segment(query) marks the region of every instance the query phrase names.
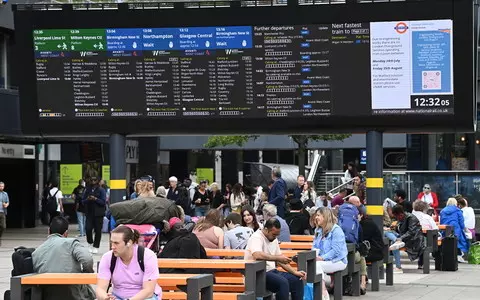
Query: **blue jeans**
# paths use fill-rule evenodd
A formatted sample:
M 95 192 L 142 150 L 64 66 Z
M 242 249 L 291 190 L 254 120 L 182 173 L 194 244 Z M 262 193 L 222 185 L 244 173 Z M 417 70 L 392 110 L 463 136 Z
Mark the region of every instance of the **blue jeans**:
M 209 209 L 209 207 L 207 206 L 196 206 L 195 209 L 195 216 L 200 217 L 205 216 Z
M 81 236 L 85 236 L 86 234 L 85 228 L 86 216 L 84 213 L 76 211 L 78 212 L 76 212 L 78 223 L 78 229 L 79 231 Z
M 266 273 L 266 289 L 271 292 L 276 294 L 275 295 L 276 300 L 289 300 L 289 295 L 291 292 L 291 300 L 303 300 L 304 290 L 303 281 L 297 277 L 289 273 L 281 272 L 277 270 L 272 270 Z
M 393 250 L 392 253 L 393 253 L 395 262 L 396 268 L 401 268 L 401 261 L 400 254 L 400 250 Z M 385 237 L 389 239 L 390 241 L 395 242 L 397 239 L 399 235 L 395 232 L 389 231 L 385 231 L 384 233 Z

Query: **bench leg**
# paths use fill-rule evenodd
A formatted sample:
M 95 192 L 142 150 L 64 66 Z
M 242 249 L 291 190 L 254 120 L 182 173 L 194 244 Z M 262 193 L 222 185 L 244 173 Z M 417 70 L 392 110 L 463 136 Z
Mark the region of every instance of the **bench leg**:
M 374 291 L 379 291 L 379 262 L 372 262 L 372 277 L 371 290 Z
M 12 277 L 11 280 L 10 289 L 11 287 L 11 299 L 20 300 L 24 300 L 25 298 L 24 292 L 25 294 L 25 292 L 21 284 L 21 277 Z
M 383 280 L 384 278 L 385 280 L 385 269 L 383 263 L 379 264 L 379 278 Z
M 323 290 L 323 278 L 322 274 L 316 274 L 315 281 L 313 284 L 313 299 L 316 300 L 322 300 Z
M 386 266 L 386 285 L 389 286 L 393 286 L 393 263 L 388 263 Z
M 335 272 L 334 275 L 334 300 L 342 300 L 343 294 L 343 279 L 342 272 Z
M 430 274 L 430 249 L 427 247 L 423 253 L 423 274 Z
M 360 296 L 360 282 L 361 278 L 360 277 L 360 272 L 356 272 L 352 274 L 352 295 L 355 296 Z

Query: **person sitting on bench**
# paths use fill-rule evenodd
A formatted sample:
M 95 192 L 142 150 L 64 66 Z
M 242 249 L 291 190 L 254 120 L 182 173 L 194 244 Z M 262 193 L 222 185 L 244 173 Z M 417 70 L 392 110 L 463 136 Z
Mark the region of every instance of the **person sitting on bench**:
M 276 300 L 289 300 L 289 294 L 291 294 L 291 300 L 303 300 L 304 291 L 303 280 L 306 280 L 306 273 L 302 271 L 295 271 L 289 264 L 292 260 L 282 255 L 277 238 L 280 234 L 281 224 L 276 218 L 270 218 L 265 222 L 263 230 L 257 230 L 250 238 L 247 244 L 245 255 L 245 260 L 261 260 L 266 261 L 266 289 L 276 294 Z M 283 268 L 286 272 L 281 272 L 276 269 L 276 264 Z
M 126 226 L 120 225 L 112 231 L 110 239 L 112 249 L 103 255 L 100 261 L 96 293 L 98 300 L 114 300 L 118 299 L 141 300 L 154 300 L 161 299 L 162 291 L 157 282 L 159 276 L 159 272 L 157 258 L 154 252 L 150 249 L 138 246 L 138 241 L 140 236 L 139 232 Z M 113 287 L 111 294 L 108 292 L 110 282 Z
M 69 223 L 64 217 L 59 216 L 52 218 L 49 229 L 49 235 L 46 241 L 35 250 L 32 254 L 32 261 L 35 273 L 93 273 L 93 259 L 87 248 L 76 239 L 67 237 Z M 52 286 L 47 286 L 42 289 L 43 295 L 42 299 L 46 300 L 65 299 L 72 299 L 76 300 L 91 299 L 95 299 L 95 294 L 90 285 L 54 285 Z
M 423 269 L 423 253 L 425 249 L 425 237 L 424 239 L 422 228 L 418 219 L 412 214 L 404 211 L 403 206 L 397 205 L 393 208 L 392 212 L 395 217 L 398 221 L 398 226 L 397 230 L 400 236 L 395 243 L 390 246 L 390 250 L 396 250 L 401 248 L 405 246 L 410 260 L 413 261 L 418 258 L 418 269 Z
M 317 273 L 328 274 L 344 270 L 347 266 L 348 262 L 347 259 L 348 251 L 347 249 L 345 235 L 341 227 L 337 223 L 337 219 L 332 210 L 326 207 L 321 207 L 315 212 L 314 219 L 316 227 L 313 245 L 313 249 L 317 250 L 317 258 L 316 269 Z M 322 297 L 324 300 L 329 299 L 329 295 L 325 283 L 326 276 L 322 276 L 323 280 Z

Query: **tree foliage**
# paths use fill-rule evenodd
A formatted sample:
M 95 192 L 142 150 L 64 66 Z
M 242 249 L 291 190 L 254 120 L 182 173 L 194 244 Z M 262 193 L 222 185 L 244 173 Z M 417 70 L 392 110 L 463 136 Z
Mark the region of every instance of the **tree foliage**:
M 229 136 L 218 136 L 214 135 L 216 136 L 210 136 L 207 141 L 204 145 L 204 147 L 209 148 L 214 148 L 223 147 L 231 145 L 236 145 L 240 147 L 244 146 L 250 139 L 254 140 L 259 137 L 256 135 L 251 135 Z
M 223 147 L 231 145 L 236 145 L 240 147 L 244 146 L 249 140 L 254 140 L 258 138 L 258 135 L 241 135 L 239 136 L 210 136 L 207 142 L 203 145 L 207 148 L 214 148 Z M 350 134 L 325 134 L 321 135 L 289 135 L 298 145 L 307 145 L 311 141 L 342 141 L 347 138 L 351 136 Z

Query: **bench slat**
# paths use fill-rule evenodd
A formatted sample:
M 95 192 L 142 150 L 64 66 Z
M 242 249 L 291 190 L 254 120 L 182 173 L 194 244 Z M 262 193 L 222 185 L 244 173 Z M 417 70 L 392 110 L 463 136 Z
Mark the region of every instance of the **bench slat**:
M 206 251 L 207 256 L 229 257 L 244 257 L 245 253 L 245 250 L 225 249 L 205 249 Z M 284 256 L 288 257 L 292 257 L 296 255 L 303 250 L 301 249 L 299 250 L 283 250 L 281 251 Z
M 294 249 L 311 250 L 312 248 L 312 242 L 284 242 L 280 243 L 280 248 L 283 249 Z
M 179 268 L 190 269 L 194 268 L 201 269 L 245 269 L 246 263 L 256 261 L 234 260 L 216 260 L 212 263 L 212 259 L 175 259 L 163 258 L 158 260 L 158 268 Z
M 166 292 L 162 293 L 162 300 L 164 299 L 179 300 L 184 300 L 188 299 L 186 293 L 180 292 Z M 214 293 L 213 295 L 213 299 L 216 300 L 236 300 L 239 293 Z
M 294 242 L 313 242 L 314 236 L 312 235 L 291 235 L 291 241 Z

